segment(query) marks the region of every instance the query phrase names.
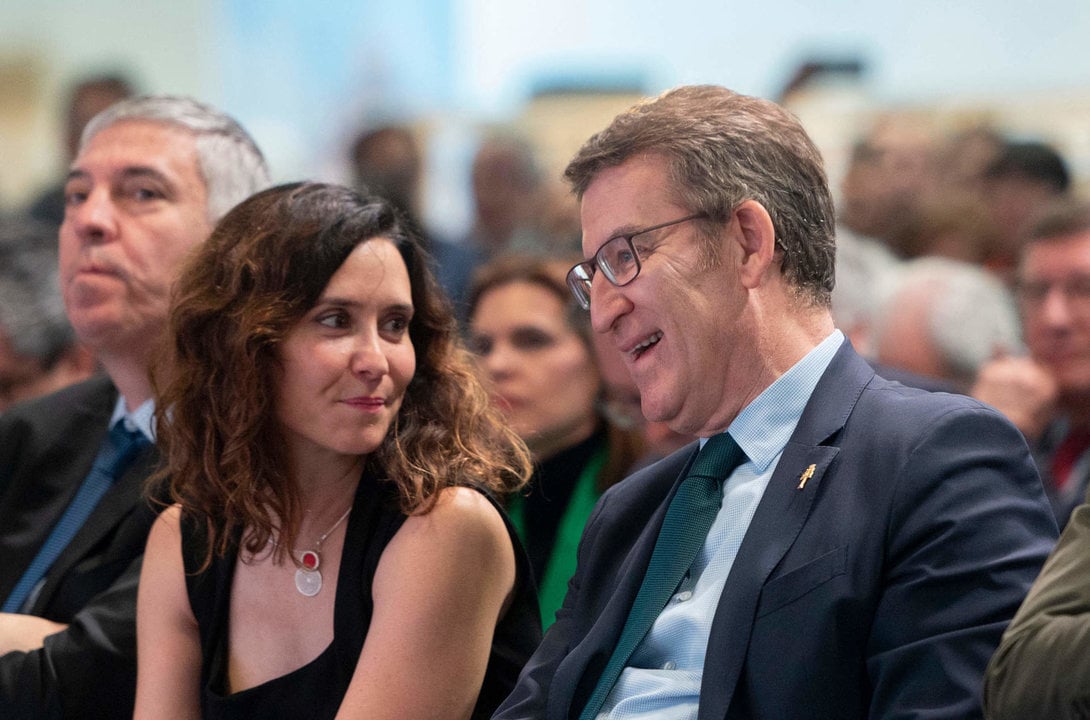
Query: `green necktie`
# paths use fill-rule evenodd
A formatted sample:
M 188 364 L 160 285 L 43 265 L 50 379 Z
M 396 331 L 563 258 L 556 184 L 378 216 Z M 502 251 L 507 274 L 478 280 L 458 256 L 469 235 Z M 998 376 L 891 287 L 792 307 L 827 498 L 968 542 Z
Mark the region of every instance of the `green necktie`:
M 745 460 L 745 454 L 728 433 L 722 433 L 709 439 L 702 448 L 668 508 L 643 580 L 620 637 L 591 697 L 580 716 L 580 720 L 594 720 L 632 654 L 663 610 L 694 561 L 718 513 L 722 500 L 723 481 Z

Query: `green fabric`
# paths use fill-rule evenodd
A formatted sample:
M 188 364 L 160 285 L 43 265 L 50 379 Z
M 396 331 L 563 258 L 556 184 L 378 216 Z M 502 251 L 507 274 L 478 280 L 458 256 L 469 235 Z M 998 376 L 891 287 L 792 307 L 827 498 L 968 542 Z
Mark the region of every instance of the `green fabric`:
M 599 496 L 596 481 L 606 461 L 607 453 L 604 447 L 596 451 L 582 471 L 560 521 L 549 558 L 538 591 L 543 629 L 547 629 L 555 620 L 555 614 L 562 604 L 567 591 L 567 585 L 577 566 L 577 549 L 583 530 Z M 509 516 L 521 539 L 525 542 L 525 508 L 521 496 L 515 496 L 509 506 Z

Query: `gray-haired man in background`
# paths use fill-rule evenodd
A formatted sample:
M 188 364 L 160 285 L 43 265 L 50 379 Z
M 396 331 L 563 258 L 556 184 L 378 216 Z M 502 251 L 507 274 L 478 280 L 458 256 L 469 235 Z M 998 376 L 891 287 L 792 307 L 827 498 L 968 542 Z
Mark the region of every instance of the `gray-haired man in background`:
M 153 403 L 149 372 L 153 348 L 165 324 L 171 285 L 187 253 L 208 237 L 215 222 L 235 204 L 269 183 L 264 158 L 248 134 L 231 117 L 191 99 L 159 96 L 125 100 L 105 110 L 88 124 L 65 186 L 66 211 L 59 244 L 60 281 L 67 315 L 79 339 L 94 352 L 106 375 L 10 408 L 0 420 L 0 703 L 5 719 L 55 717 L 86 718 L 131 717 L 135 680 L 135 590 L 146 536 L 157 508 L 143 499 L 144 482 L 157 463 L 152 427 Z

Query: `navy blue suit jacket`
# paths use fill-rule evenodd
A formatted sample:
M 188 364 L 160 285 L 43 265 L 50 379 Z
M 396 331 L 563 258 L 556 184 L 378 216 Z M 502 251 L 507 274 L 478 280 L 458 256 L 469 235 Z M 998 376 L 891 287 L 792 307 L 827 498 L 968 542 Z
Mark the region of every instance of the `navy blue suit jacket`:
M 700 718 L 980 718 L 980 688 L 986 663 L 1056 540 L 1056 529 L 1036 471 L 1021 434 L 997 412 L 967 397 L 925 392 L 883 380 L 845 343 L 816 387 L 767 487 L 731 570 L 711 626 L 700 696 Z M 612 651 L 640 585 L 667 506 L 696 451 L 695 443 L 634 475 L 602 495 L 581 539 L 578 568 L 561 611 L 496 718 L 578 718 Z M 812 464 L 813 476 L 800 488 L 800 478 Z

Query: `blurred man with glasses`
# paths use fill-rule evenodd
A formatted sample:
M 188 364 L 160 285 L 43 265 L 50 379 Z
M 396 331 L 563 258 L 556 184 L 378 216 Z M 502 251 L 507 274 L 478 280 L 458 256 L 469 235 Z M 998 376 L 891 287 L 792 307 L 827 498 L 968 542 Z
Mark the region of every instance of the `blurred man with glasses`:
M 998 406 L 1039 436 L 1037 458 L 1056 512 L 1065 526 L 1057 546 L 1006 633 L 989 667 L 984 693 L 990 719 L 1039 717 L 1060 720 L 1086 718 L 1090 712 L 1090 508 L 1085 499 L 1090 471 L 1090 202 L 1064 199 L 1039 217 L 1022 252 L 1018 288 L 1027 344 L 1033 358 L 1007 358 L 995 361 L 986 390 L 991 391 Z
M 1074 507 L 1083 502 L 1090 480 L 1090 202 L 1067 198 L 1051 206 L 1034 222 L 1023 250 L 1015 289 L 1030 357 L 999 357 L 984 368 L 971 394 L 1003 411 L 1023 432 L 1030 443 L 1059 525 L 1063 528 Z
M 590 310 L 592 326 L 623 354 L 648 419 L 701 438 L 605 492 L 586 526 L 565 604 L 497 718 L 751 718 L 980 717 L 980 684 L 988 658 L 1052 546 L 1056 528 L 1022 436 L 1002 415 L 966 397 L 928 393 L 885 381 L 846 342 L 828 313 L 835 253 L 833 208 L 819 153 L 796 119 L 772 103 L 711 86 L 680 88 L 628 110 L 585 144 L 565 172 L 581 202 L 584 258 L 568 275 L 574 296 Z

